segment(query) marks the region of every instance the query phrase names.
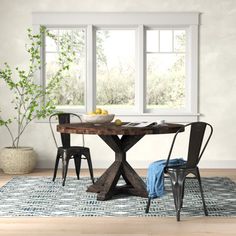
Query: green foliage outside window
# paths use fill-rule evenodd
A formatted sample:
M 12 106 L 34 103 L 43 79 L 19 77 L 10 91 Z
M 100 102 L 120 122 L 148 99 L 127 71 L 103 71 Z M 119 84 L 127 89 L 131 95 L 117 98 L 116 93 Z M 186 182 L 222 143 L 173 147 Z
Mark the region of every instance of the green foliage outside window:
M 186 73 L 185 68 L 185 48 L 186 44 L 185 33 L 176 35 L 176 42 L 178 46 L 172 54 L 165 54 L 174 60 L 166 71 L 162 71 L 158 69 L 158 63 L 163 61 L 162 54 L 157 54 L 157 60 L 154 55 L 147 63 L 146 100 L 147 108 L 180 108 L 184 106 L 186 97 L 185 90 Z M 134 105 L 134 97 L 135 77 L 137 73 L 131 63 L 124 63 L 122 60 L 117 67 L 109 67 L 104 47 L 104 43 L 110 36 L 108 31 L 97 31 L 96 38 L 96 54 L 97 72 L 99 69 L 96 80 L 100 82 L 96 84 L 97 97 L 96 98 L 97 105 L 120 107 L 126 107 Z M 85 89 L 87 72 L 86 69 L 86 35 L 84 29 L 73 29 L 63 30 L 59 29 L 58 37 L 62 39 L 58 46 L 58 54 L 60 52 L 64 42 L 70 42 L 72 51 L 75 53 L 74 60 L 71 62 L 70 69 L 63 72 L 63 76 L 58 84 L 52 90 L 49 97 L 55 97 L 57 105 L 68 105 L 85 106 Z M 56 63 L 53 64 L 47 63 L 46 68 L 46 81 L 49 83 L 58 66 Z

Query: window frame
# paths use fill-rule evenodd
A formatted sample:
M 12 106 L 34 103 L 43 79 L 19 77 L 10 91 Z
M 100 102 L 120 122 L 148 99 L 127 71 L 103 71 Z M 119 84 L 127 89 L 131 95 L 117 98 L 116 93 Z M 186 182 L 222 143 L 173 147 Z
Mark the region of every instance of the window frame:
M 80 105 L 71 105 L 73 106 L 67 105 L 58 105 L 56 106 L 57 110 L 62 111 L 68 111 L 73 112 L 78 111 L 83 113 L 86 112 L 86 87 L 87 79 L 85 79 L 85 83 L 84 85 L 85 89 L 84 94 L 84 104 L 82 109 Z M 45 88 L 46 86 L 46 52 L 47 54 L 45 42 L 45 37 L 43 36 L 44 37 L 43 40 L 44 42 L 42 47 L 41 48 L 41 63 L 42 61 L 41 67 L 42 69 L 40 75 L 40 79 L 41 83 Z M 76 25 L 76 27 L 70 26 L 64 27 L 60 27 L 60 30 L 68 30 L 76 28 L 77 29 L 84 29 L 85 31 L 85 43 L 86 53 L 85 57 L 86 65 L 86 71 L 87 69 L 87 28 L 84 26 L 82 26 Z M 58 26 L 46 26 L 48 30 L 58 29 Z M 38 26 L 36 29 L 34 26 L 34 30 L 38 30 Z M 59 52 L 57 49 L 57 53 Z M 51 53 L 53 52 L 48 52 Z
M 148 53 L 149 54 L 158 54 L 156 53 L 163 54 L 170 54 L 174 53 L 179 54 L 183 54 L 183 52 L 175 52 L 174 49 L 174 35 L 172 35 L 172 47 L 173 47 L 171 52 L 165 51 L 167 52 L 161 52 L 160 49 L 160 30 L 169 30 L 173 31 L 178 30 L 185 30 L 186 32 L 186 48 L 184 53 L 185 55 L 185 62 L 188 62 L 188 58 L 190 53 L 188 42 L 189 42 L 189 35 L 188 31 L 189 29 L 185 26 L 177 26 L 173 27 L 173 26 L 168 28 L 165 26 L 159 27 L 161 26 L 155 26 L 153 27 L 145 27 L 146 33 L 148 29 L 149 30 L 159 30 L 158 39 L 159 37 L 159 43 L 158 47 L 159 51 L 157 52 L 150 52 L 146 50 L 145 50 L 144 54 L 145 58 L 145 62 L 146 62 Z M 144 104 L 144 111 L 145 113 L 158 114 L 156 115 L 165 114 L 167 115 L 170 114 L 185 113 L 185 109 L 163 109 L 162 112 L 158 111 L 158 108 L 154 109 L 148 108 L 146 102 Z M 189 66 L 186 66 L 185 71 L 186 76 L 185 91 L 187 103 L 185 107 L 189 110 L 191 109 L 192 104 L 190 104 L 191 98 L 191 92 L 189 88 L 191 82 L 188 75 L 190 69 Z M 145 76 L 144 81 L 147 82 L 147 73 L 146 68 L 148 67 L 145 67 Z M 146 86 L 143 95 L 145 99 L 146 97 Z M 144 45 L 147 46 L 147 44 Z
M 86 27 L 87 39 L 87 77 L 85 85 L 85 110 L 78 110 L 78 108 L 72 106 L 65 109 L 67 111 L 71 111 L 81 113 L 87 112 L 95 109 L 96 103 L 96 28 L 135 28 L 137 31 L 136 35 L 137 63 L 136 61 L 137 69 L 135 85 L 135 109 L 132 113 L 126 111 L 116 112 L 117 116 L 125 120 L 133 119 L 140 120 L 144 120 L 164 119 L 173 122 L 189 122 L 198 120 L 199 115 L 198 110 L 198 48 L 199 12 L 157 13 L 119 13 L 115 12 L 107 13 L 95 13 L 91 12 L 77 13 L 51 13 L 33 12 L 33 28 L 35 32 L 39 32 L 40 25 L 50 28 L 63 28 Z M 187 88 L 189 93 L 187 110 L 183 111 L 164 110 L 147 112 L 145 104 L 146 78 L 146 34 L 145 36 L 146 28 L 170 28 L 168 29 L 182 28 L 186 29 L 187 37 L 187 47 L 189 51 L 185 55 L 190 57 L 186 59 L 187 75 Z M 42 70 L 37 76 L 39 83 L 44 85 L 45 81 L 45 69 L 42 64 Z M 45 50 L 42 46 L 41 53 L 41 58 L 43 62 Z
M 137 50 L 138 46 L 137 41 L 138 31 L 137 27 L 127 25 L 125 26 L 101 26 L 96 26 L 94 27 L 95 41 L 95 46 L 96 44 L 96 31 L 103 30 L 133 30 L 135 35 L 135 50 L 136 48 L 135 55 L 135 61 L 134 61 L 136 73 L 135 78 L 134 93 L 134 104 L 131 110 L 126 109 L 122 109 L 118 108 L 110 109 L 109 110 L 110 113 L 121 114 L 131 114 L 138 113 L 137 102 L 137 100 L 136 102 L 138 96 L 136 91 L 137 81 L 137 75 L 138 65 L 137 61 L 138 55 Z M 95 71 L 97 67 L 96 60 L 96 47 L 95 49 L 95 54 L 94 58 L 95 62 L 94 61 Z M 95 88 L 95 92 L 94 90 L 95 97 L 94 108 L 96 105 L 96 85 Z M 94 76 L 95 78 L 95 84 L 96 82 L 96 72 Z M 97 105 L 100 107 L 102 107 L 102 105 Z

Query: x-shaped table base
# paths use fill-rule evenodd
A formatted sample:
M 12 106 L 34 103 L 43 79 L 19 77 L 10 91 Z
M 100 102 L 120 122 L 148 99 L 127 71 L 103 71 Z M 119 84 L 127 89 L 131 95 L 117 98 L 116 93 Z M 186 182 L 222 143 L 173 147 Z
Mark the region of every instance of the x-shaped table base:
M 144 135 L 124 135 L 120 138 L 116 135 L 99 135 L 103 140 L 115 153 L 115 160 L 113 163 L 104 173 L 94 184 L 88 187 L 87 192 L 93 192 L 98 193 L 97 200 L 106 200 L 111 199 L 113 195 L 124 193 L 138 196 L 143 197 L 147 197 L 147 192 L 145 184 L 141 178 L 129 164 L 126 160 L 126 152 L 140 140 Z M 121 176 L 122 176 L 126 183 L 126 185 L 122 186 L 117 186 L 117 183 Z

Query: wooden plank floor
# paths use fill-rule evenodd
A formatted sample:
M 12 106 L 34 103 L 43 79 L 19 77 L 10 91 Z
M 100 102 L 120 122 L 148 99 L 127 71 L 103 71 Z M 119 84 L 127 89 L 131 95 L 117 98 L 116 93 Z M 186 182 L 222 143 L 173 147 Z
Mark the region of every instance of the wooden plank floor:
M 22 217 L 0 218 L 0 235 L 3 236 L 50 236 L 75 236 L 94 236 L 116 236 L 120 235 L 124 236 L 129 235 L 141 236 L 164 235 L 171 235 L 182 236 L 189 235 L 198 236 L 212 235 L 216 236 L 229 235 L 236 236 L 236 218 L 210 217 L 198 216 L 200 217 L 195 217 L 183 218 L 180 222 L 176 222 L 176 218 L 159 218 L 155 217 L 151 218 L 121 217 L 111 217 L 107 218 L 103 217 L 40 217 Z M 201 176 L 226 176 L 236 181 L 236 170 L 224 170 L 201 170 Z M 29 176 L 52 176 L 52 170 L 36 170 Z M 13 177 L 10 175 L 6 175 L 0 172 L 0 187 Z M 95 176 L 99 176 L 104 170 L 95 170 Z M 139 174 L 144 175 L 146 174 L 146 170 L 138 170 Z M 88 176 L 88 171 L 82 170 L 82 176 Z M 74 175 L 74 171 L 70 170 L 68 175 Z

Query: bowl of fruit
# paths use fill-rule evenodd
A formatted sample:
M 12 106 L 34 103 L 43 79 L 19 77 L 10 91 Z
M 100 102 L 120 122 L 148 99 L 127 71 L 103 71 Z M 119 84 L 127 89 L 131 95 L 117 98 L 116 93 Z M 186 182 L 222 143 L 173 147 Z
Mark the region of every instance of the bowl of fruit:
M 113 114 L 109 114 L 108 111 L 100 108 L 97 108 L 96 111 L 88 112 L 88 113 L 83 115 L 82 117 L 84 122 L 92 123 L 97 124 L 106 123 L 111 122 L 114 118 L 115 115 Z

